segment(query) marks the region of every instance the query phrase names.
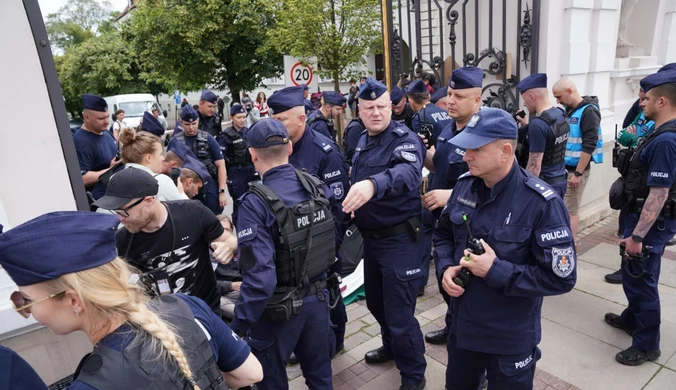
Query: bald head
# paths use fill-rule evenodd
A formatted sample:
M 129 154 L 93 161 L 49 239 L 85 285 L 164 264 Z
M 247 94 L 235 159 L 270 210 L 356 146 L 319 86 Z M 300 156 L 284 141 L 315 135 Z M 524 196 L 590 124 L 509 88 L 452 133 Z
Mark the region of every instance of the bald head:
M 522 98 L 525 106 L 529 113 L 536 113 L 538 114 L 545 110 L 550 108 L 551 105 L 547 88 L 531 88 L 521 93 Z
M 552 89 L 553 94 L 556 99 L 558 103 L 568 108 L 573 108 L 577 106 L 582 100 L 580 95 L 575 84 L 569 79 L 563 78 L 555 83 Z
M 303 106 L 296 106 L 280 113 L 273 113 L 272 118 L 282 122 L 286 128 L 290 139 L 293 142 L 297 142 L 303 135 L 305 131 L 306 119 L 305 110 Z

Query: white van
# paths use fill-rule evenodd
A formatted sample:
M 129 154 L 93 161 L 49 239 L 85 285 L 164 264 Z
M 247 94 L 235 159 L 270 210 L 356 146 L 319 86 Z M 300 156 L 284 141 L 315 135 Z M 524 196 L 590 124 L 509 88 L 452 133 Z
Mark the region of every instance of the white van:
M 119 109 L 124 110 L 125 114 L 124 122 L 129 126 L 136 128 L 146 111 L 151 112 L 153 108 L 157 108 L 159 110 L 161 118 L 163 116 L 162 111 L 154 96 L 151 94 L 125 94 L 106 97 L 104 98 L 108 104 L 108 108 L 112 119 L 112 114 Z

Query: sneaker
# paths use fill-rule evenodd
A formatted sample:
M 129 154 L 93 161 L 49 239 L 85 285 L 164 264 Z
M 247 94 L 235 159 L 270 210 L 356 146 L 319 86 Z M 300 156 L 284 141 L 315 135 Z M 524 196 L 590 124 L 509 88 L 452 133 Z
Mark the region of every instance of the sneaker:
M 616 354 L 616 359 L 619 363 L 630 366 L 637 366 L 642 364 L 648 361 L 652 361 L 656 360 L 660 357 L 661 353 L 660 349 L 653 351 L 642 351 L 637 349 L 633 347 L 627 349 Z
M 612 313 L 606 313 L 604 319 L 606 323 L 613 327 L 624 331 L 629 335 L 633 337 L 634 331 L 634 329 L 632 329 L 626 326 L 621 322 L 620 317 L 619 315 Z
M 622 284 L 622 275 L 621 270 L 618 270 L 614 272 L 604 276 L 605 281 L 611 284 Z

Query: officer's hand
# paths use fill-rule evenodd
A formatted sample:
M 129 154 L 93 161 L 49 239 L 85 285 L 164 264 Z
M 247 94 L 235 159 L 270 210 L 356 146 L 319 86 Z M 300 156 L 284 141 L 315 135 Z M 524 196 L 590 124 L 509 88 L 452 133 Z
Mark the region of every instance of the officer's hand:
M 433 190 L 424 194 L 422 198 L 422 202 L 424 207 L 430 211 L 432 211 L 438 208 L 443 208 L 447 203 L 452 193 L 452 190 Z
M 454 283 L 453 280 L 457 275 L 461 268 L 461 266 L 452 266 L 445 270 L 442 276 L 442 288 L 451 296 L 456 298 L 460 296 L 464 293 L 465 289 L 462 287 Z
M 642 251 L 642 243 L 637 243 L 630 237 L 620 240 L 620 244 L 624 243 L 626 245 L 625 250 L 625 254 L 630 255 L 637 255 L 641 253 Z
M 226 206 L 227 202 L 227 197 L 225 193 L 219 193 L 219 204 L 221 208 L 224 208 Z
M 637 129 L 635 125 L 631 125 L 625 128 L 625 130 L 631 134 L 633 134 L 635 135 L 637 131 Z
M 429 140 L 427 138 L 424 134 L 420 134 L 420 133 L 418 134 L 419 136 L 422 140 L 426 148 L 427 148 L 428 144 L 429 144 Z
M 529 124 L 528 118 L 529 117 L 525 115 L 523 118 L 519 116 L 515 116 L 516 119 L 520 125 L 521 126 L 525 126 Z
M 471 271 L 474 275 L 481 278 L 485 277 L 488 272 L 492 266 L 496 257 L 494 250 L 481 238 L 481 243 L 485 251 L 485 253 L 481 255 L 476 255 L 472 254 L 466 250 L 464 251 L 464 255 L 467 256 L 469 255 L 469 261 L 461 260 L 460 264 Z
M 568 185 L 568 186 L 572 188 L 576 188 L 580 185 L 581 181 L 581 175 L 580 177 L 576 176 L 573 173 L 569 174 Z
M 375 184 L 371 180 L 367 179 L 353 184 L 343 202 L 343 212 L 347 213 L 351 213 L 359 208 L 370 200 L 373 196 L 375 192 Z
M 110 166 L 111 168 L 120 161 L 117 157 L 117 156 L 113 158 L 110 162 L 109 168 Z
M 232 260 L 234 256 L 234 253 L 231 247 L 225 242 L 212 242 L 210 247 L 214 250 L 213 255 L 216 260 L 217 260 L 222 264 L 226 264 Z
M 231 286 L 232 286 L 233 291 L 240 291 L 240 289 L 242 282 L 232 282 Z

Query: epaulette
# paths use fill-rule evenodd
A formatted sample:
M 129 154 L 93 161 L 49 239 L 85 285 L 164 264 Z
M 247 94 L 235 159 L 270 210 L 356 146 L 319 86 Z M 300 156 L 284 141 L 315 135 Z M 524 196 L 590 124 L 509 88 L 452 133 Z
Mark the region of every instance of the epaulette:
M 467 178 L 472 177 L 471 173 L 469 172 L 470 171 L 466 172 L 459 176 L 457 180 L 459 180 Z
M 331 143 L 320 139 L 319 137 L 314 137 L 313 140 L 314 144 L 316 145 L 323 150 L 327 154 L 331 152 L 332 148 L 332 147 Z
M 551 187 L 541 180 L 533 177 L 529 179 L 526 183 L 527 186 L 542 196 L 545 200 L 549 200 L 555 197 L 556 195 L 555 191 Z
M 404 127 L 395 127 L 392 132 L 400 137 L 403 137 L 407 135 L 410 131 L 408 128 Z

